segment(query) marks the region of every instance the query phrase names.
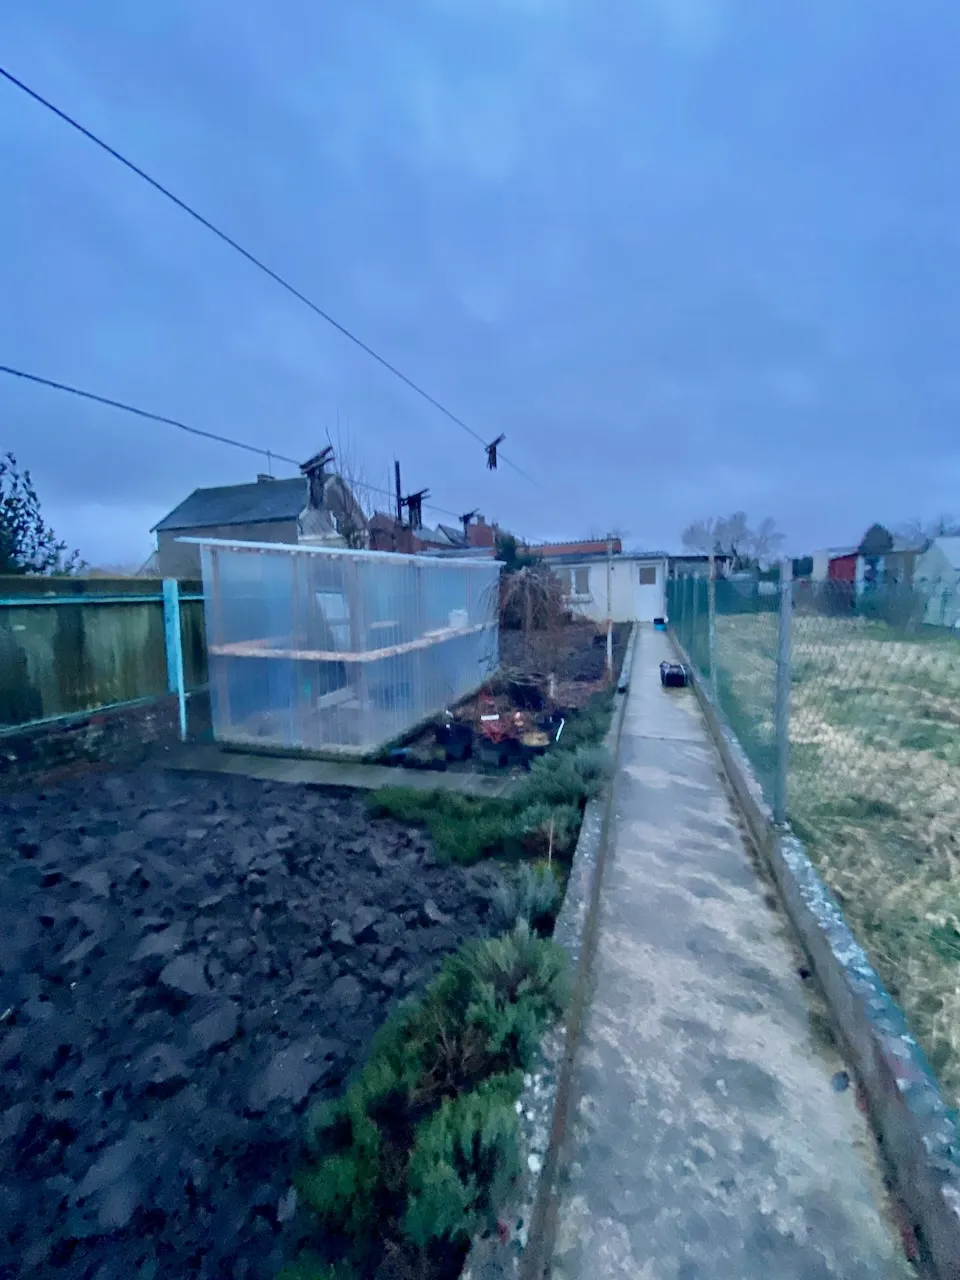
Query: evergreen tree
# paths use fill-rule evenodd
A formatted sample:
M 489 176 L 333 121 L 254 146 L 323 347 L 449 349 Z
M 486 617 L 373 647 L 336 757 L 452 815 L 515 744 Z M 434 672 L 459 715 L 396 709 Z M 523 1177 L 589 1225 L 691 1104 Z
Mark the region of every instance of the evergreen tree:
M 15 456 L 8 453 L 0 457 L 0 574 L 72 574 L 85 567 L 76 550 L 67 555 L 67 543 L 58 540 L 52 528 L 45 523 L 29 470 L 20 471 Z

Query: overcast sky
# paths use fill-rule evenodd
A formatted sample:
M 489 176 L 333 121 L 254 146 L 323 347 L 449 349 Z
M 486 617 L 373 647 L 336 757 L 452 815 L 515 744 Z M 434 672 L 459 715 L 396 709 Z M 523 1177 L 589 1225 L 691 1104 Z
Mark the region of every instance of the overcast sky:
M 868 524 L 960 510 L 960 163 L 960 5 L 951 0 L 403 0 L 275 0 L 271 5 L 221 0 L 10 0 L 0 8 L 0 62 L 170 185 L 442 400 L 486 439 L 506 432 L 505 453 L 542 480 L 539 490 L 505 467 L 488 474 L 480 446 L 173 207 L 11 86 L 0 81 L 0 360 L 301 458 L 340 420 L 369 474 L 385 486 L 396 454 L 408 488 L 428 486 L 442 507 L 481 510 L 525 536 L 557 538 L 617 525 L 634 545 L 674 547 L 690 519 L 736 508 L 777 518 L 793 551 L 856 540 Z M 55 528 L 93 562 L 131 562 L 150 552 L 150 526 L 195 487 L 251 480 L 262 466 L 255 457 L 0 377 L 0 444 L 30 467 Z

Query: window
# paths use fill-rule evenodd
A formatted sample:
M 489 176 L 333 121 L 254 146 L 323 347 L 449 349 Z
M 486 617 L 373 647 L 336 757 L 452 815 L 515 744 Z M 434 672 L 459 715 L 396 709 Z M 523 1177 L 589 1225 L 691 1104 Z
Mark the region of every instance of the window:
M 657 583 L 657 569 L 655 565 L 639 565 L 639 582 L 641 586 L 655 586 Z
M 560 584 L 564 597 L 576 599 L 590 596 L 590 588 L 589 577 L 590 571 L 588 567 L 579 567 L 574 569 L 566 568 L 556 568 L 554 572 Z

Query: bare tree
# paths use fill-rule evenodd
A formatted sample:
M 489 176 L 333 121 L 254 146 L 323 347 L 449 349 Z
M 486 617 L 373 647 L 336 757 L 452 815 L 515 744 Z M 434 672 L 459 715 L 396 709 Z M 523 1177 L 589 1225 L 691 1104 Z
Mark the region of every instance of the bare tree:
M 935 538 L 960 536 L 960 520 L 949 514 L 943 514 L 937 518 L 926 522 L 917 517 L 898 525 L 895 531 L 898 536 L 911 547 L 924 548 Z
M 551 569 L 542 562 L 524 564 L 512 571 L 503 573 L 500 582 L 500 612 L 501 624 L 504 628 L 519 627 L 523 635 L 523 661 L 528 671 L 536 659 L 546 660 L 551 670 L 555 668 L 560 635 L 566 621 L 567 612 L 561 584 Z
M 362 549 L 367 546 L 369 521 L 375 510 L 375 490 L 370 481 L 349 427 L 341 424 L 338 412 L 334 435 L 327 429 L 326 436 L 327 442 L 334 451 L 334 469 L 342 484 L 342 490 L 339 494 L 337 527 L 347 546 L 353 549 Z
M 772 517 L 765 517 L 755 529 L 751 528 L 745 512 L 737 511 L 728 516 L 703 519 L 691 523 L 681 535 L 685 549 L 703 554 L 715 553 L 728 557 L 734 569 L 743 568 L 752 562 L 769 560 L 783 544 L 784 536 L 777 530 Z
M 692 552 L 706 554 L 718 551 L 716 529 L 717 519 L 712 517 L 692 522 L 682 533 L 682 543 L 685 549 Z
M 770 561 L 780 549 L 784 541 L 784 535 L 776 529 L 775 522 L 772 517 L 765 517 L 759 523 L 750 540 L 752 544 L 751 550 L 754 557 L 761 562 Z
M 631 531 L 624 527 L 617 525 L 610 528 L 602 529 L 599 525 L 591 524 L 585 535 L 585 540 L 592 541 L 605 541 L 609 539 L 618 539 L 622 542 L 626 541 L 631 535 Z

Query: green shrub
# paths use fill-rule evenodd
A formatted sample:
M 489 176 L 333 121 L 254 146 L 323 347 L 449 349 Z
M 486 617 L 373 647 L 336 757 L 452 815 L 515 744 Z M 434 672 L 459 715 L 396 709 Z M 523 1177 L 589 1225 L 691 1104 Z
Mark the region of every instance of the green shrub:
M 597 745 L 602 743 L 609 727 L 613 706 L 613 692 L 609 690 L 594 696 L 582 710 L 567 719 L 556 748 L 562 751 L 572 751 L 581 746 Z
M 546 1024 L 561 1013 L 566 997 L 565 955 L 557 945 L 534 934 L 522 919 L 508 935 L 471 942 L 448 960 L 420 998 L 401 1007 L 378 1034 L 367 1062 L 339 1100 L 312 1109 L 306 1130 L 310 1162 L 295 1180 L 302 1199 L 326 1228 L 353 1242 L 353 1257 L 363 1264 L 385 1235 L 396 1237 L 404 1220 L 418 1237 L 425 1231 L 425 1203 L 434 1203 L 441 1187 L 457 1185 L 443 1231 L 458 1232 L 465 1215 L 484 1213 L 501 1176 L 512 1176 L 509 1145 L 495 1101 L 503 1096 L 504 1082 L 483 1091 L 483 1083 L 530 1067 Z M 415 1207 L 409 1202 L 411 1152 L 419 1150 Z M 474 1102 L 457 1110 L 446 1104 L 473 1096 Z M 430 1119 L 444 1112 L 446 1119 L 429 1129 Z M 474 1119 L 479 1127 L 474 1137 L 468 1137 Z
M 494 1226 L 498 1210 L 521 1172 L 519 1126 L 515 1105 L 522 1088 L 522 1074 L 489 1078 L 471 1092 L 444 1101 L 439 1110 L 421 1124 L 416 1131 L 408 1172 L 408 1200 L 402 1230 L 407 1239 L 425 1253 L 437 1240 L 466 1244 L 478 1230 Z
M 577 769 L 584 783 L 586 798 L 591 798 L 600 791 L 613 772 L 613 760 L 611 754 L 605 747 L 596 745 L 586 745 L 576 748 L 574 758 Z
M 381 1131 L 374 1117 L 373 1096 L 367 1088 L 365 1073 L 339 1104 L 332 1105 L 326 1114 L 312 1117 L 310 1143 L 323 1156 L 316 1165 L 301 1172 L 296 1184 L 300 1197 L 324 1223 L 356 1240 L 362 1240 L 374 1231 L 381 1210 L 391 1191 L 388 1169 L 385 1164 Z
M 578 805 L 564 804 L 553 806 L 543 803 L 533 803 L 520 810 L 515 820 L 515 830 L 519 842 L 526 851 L 540 857 L 562 857 L 570 854 L 575 846 L 581 823 L 581 813 Z
M 551 846 L 550 825 L 553 821 L 552 850 L 562 855 L 573 848 L 579 827 L 579 812 L 586 801 L 599 792 L 611 772 L 610 756 L 599 744 L 605 735 L 612 709 L 612 692 L 596 695 L 584 710 L 567 721 L 559 743 L 532 764 L 529 774 L 505 801 L 471 796 L 450 792 L 426 792 L 401 786 L 387 787 L 373 792 L 368 801 L 372 814 L 426 826 L 433 840 L 439 860 L 467 865 L 489 856 L 514 856 L 522 852 L 544 855 Z
M 545 936 L 551 932 L 562 895 L 561 886 L 550 863 L 520 864 L 513 874 L 501 881 L 493 896 L 493 907 L 501 927 L 508 930 L 513 929 L 518 920 L 523 920 L 540 936 Z
M 567 999 L 565 955 L 561 948 L 550 940 L 538 938 L 521 919 L 510 933 L 467 945 L 458 962 L 470 971 L 471 1002 L 467 1011 L 467 1022 L 483 1030 L 491 1056 L 508 1067 L 528 1067 L 535 1055 L 542 1029 L 561 1012 Z
M 368 802 L 374 816 L 390 816 L 400 821 L 426 826 L 432 836 L 439 859 L 467 865 L 488 856 L 502 852 L 512 835 L 510 807 L 505 802 L 445 792 L 423 792 L 401 787 L 387 787 L 374 791 Z
M 552 807 L 564 805 L 580 806 L 599 792 L 612 771 L 612 760 L 604 748 L 592 746 L 581 746 L 572 752 L 548 754 L 532 764 L 529 776 L 515 794 L 515 803 L 523 809 L 536 804 L 544 804 Z

